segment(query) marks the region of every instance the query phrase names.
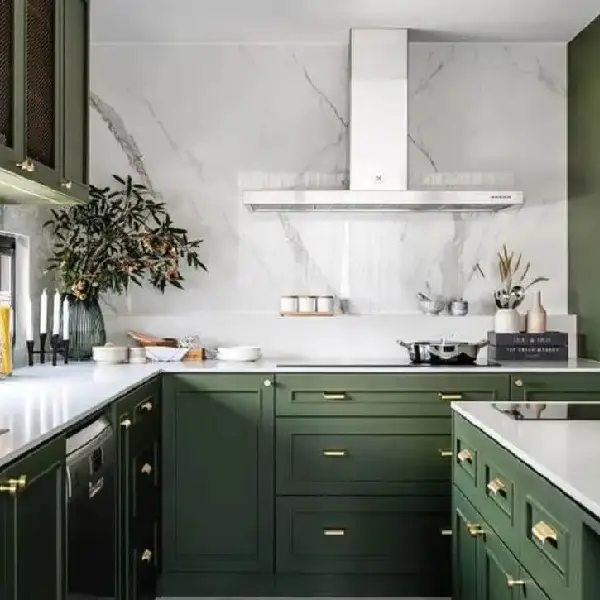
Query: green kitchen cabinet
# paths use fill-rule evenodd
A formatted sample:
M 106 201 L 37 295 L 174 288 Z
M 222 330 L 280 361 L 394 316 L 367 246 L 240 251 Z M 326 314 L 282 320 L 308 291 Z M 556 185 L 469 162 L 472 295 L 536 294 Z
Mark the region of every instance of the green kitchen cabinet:
M 277 416 L 361 416 L 438 417 L 451 415 L 450 402 L 455 401 L 492 401 L 508 399 L 510 390 L 508 375 L 502 374 L 398 374 L 324 374 L 305 373 L 277 375 Z
M 560 402 L 567 402 L 571 403 L 600 402 L 600 372 L 596 373 L 533 373 L 527 372 L 522 374 L 517 373 L 511 374 L 510 380 L 511 396 L 511 401 L 529 403 Z
M 115 422 L 117 426 L 117 456 L 118 460 L 117 493 L 117 527 L 118 537 L 117 560 L 119 595 L 120 600 L 154 600 L 160 571 L 160 523 L 161 515 L 160 492 L 160 434 L 161 392 L 160 381 L 156 379 L 139 387 L 116 402 L 113 408 Z
M 273 573 L 274 490 L 273 485 L 274 451 L 273 428 L 274 406 L 274 384 L 272 376 L 257 374 L 165 374 L 163 381 L 163 424 L 162 428 L 163 460 L 163 569 L 164 573 L 245 574 Z
M 600 521 L 594 518 L 585 511 L 581 510 L 583 525 L 582 536 L 582 565 L 581 569 L 582 585 L 582 600 L 597 600 L 600 587 Z
M 87 199 L 88 145 L 88 99 L 89 9 L 87 0 L 8 0 L 0 6 L 0 34 L 4 42 L 0 52 L 0 201 L 68 203 Z
M 64 600 L 66 589 L 66 559 L 64 509 L 65 503 L 65 440 L 61 438 L 44 444 L 0 473 L 0 597 L 5 600 Z
M 479 600 L 478 593 L 478 569 L 477 550 L 478 546 L 477 539 L 481 525 L 481 520 L 475 509 L 465 498 L 456 486 L 453 486 L 453 519 L 452 528 L 450 532 L 452 537 L 453 575 L 453 598 L 457 600 Z

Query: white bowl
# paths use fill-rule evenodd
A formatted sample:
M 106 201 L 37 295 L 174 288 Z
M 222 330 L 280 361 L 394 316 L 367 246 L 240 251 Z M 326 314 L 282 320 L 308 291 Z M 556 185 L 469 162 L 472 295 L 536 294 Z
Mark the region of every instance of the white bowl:
M 116 364 L 128 362 L 128 347 L 115 346 L 109 343 L 104 346 L 99 346 L 93 347 L 93 358 L 95 362 L 106 364 Z
M 261 358 L 261 348 L 253 346 L 237 346 L 239 347 L 217 348 L 217 359 L 224 361 L 247 362 L 255 361 Z
M 146 355 L 148 359 L 154 362 L 180 362 L 188 351 L 188 348 L 176 348 L 155 346 L 148 346 L 146 349 Z

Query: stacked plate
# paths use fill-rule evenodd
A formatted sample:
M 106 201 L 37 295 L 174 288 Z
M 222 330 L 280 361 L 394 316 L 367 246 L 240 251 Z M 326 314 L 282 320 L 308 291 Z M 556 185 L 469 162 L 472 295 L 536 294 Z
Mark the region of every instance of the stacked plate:
M 239 362 L 248 362 L 255 361 L 261 358 L 261 351 L 260 347 L 250 346 L 239 346 L 237 347 L 221 347 L 217 349 L 217 360 Z

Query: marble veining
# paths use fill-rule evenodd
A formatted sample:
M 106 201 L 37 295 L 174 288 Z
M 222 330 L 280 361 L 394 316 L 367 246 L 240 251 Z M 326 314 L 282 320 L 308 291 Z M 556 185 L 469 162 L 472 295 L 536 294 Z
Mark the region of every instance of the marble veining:
M 463 296 L 470 302 L 471 314 L 492 314 L 491 292 L 495 284 L 495 254 L 504 242 L 532 261 L 532 272 L 551 278 L 543 288 L 543 304 L 551 314 L 567 313 L 566 168 L 566 47 L 555 44 L 413 44 L 409 47 L 409 179 L 411 187 L 508 186 L 526 191 L 526 206 L 498 213 L 451 214 L 447 213 L 353 214 L 249 213 L 241 204 L 240 190 L 262 188 L 342 188 L 348 183 L 348 48 L 342 45 L 147 45 L 141 53 L 134 45 L 92 46 L 91 178 L 96 185 L 108 184 L 111 172 L 133 172 L 167 203 L 175 219 L 186 224 L 191 234 L 206 239 L 202 249 L 210 273 L 187 272 L 186 292 L 170 291 L 163 297 L 149 290 L 132 289 L 129 299 L 110 299 L 109 328 L 125 329 L 134 318 L 151 327 L 155 319 L 201 311 L 255 315 L 276 313 L 280 294 L 333 293 L 347 300 L 354 315 L 400 315 L 408 325 L 419 310 L 414 295 L 429 283 L 434 293 Z M 479 261 L 489 279 L 473 276 L 473 264 Z M 316 324 L 304 322 L 305 331 L 317 334 Z
M 561 490 L 596 516 L 600 518 L 600 478 L 590 475 L 597 472 L 600 456 L 600 449 L 597 442 L 600 435 L 600 421 L 542 421 L 516 421 L 494 409 L 490 403 L 469 402 L 452 403 L 453 409 Z

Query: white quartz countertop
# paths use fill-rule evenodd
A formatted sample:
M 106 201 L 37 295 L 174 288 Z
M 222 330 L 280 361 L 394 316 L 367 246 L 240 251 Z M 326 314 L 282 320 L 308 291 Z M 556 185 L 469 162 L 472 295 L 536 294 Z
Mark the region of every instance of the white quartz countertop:
M 192 363 L 150 363 L 143 365 L 122 365 L 108 366 L 83 363 L 56 366 L 40 365 L 15 370 L 13 376 L 0 382 L 0 429 L 8 428 L 10 432 L 0 435 L 0 466 L 4 465 L 55 435 L 76 424 L 150 378 L 162 372 L 201 373 L 262 373 L 266 374 L 289 373 L 386 373 L 390 374 L 425 373 L 536 372 L 600 372 L 600 362 L 576 360 L 565 363 L 512 363 L 500 366 L 488 366 L 484 363 L 462 367 L 441 367 L 413 366 L 396 358 L 390 359 L 308 361 L 301 359 L 266 359 L 251 363 L 234 363 L 211 361 Z
M 515 420 L 495 409 L 491 403 L 473 402 L 451 403 L 454 410 L 520 459 L 570 497 L 600 519 L 600 421 L 553 420 Z

